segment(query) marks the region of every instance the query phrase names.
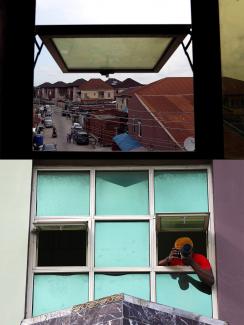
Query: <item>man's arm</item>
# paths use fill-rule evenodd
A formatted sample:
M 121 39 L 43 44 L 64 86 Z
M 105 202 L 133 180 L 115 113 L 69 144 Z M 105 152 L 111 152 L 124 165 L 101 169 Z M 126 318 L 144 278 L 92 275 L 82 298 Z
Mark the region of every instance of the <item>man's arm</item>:
M 202 282 L 210 287 L 214 284 L 214 277 L 211 269 L 202 269 L 200 265 L 195 262 L 192 258 L 193 257 L 189 257 L 183 259 L 185 265 L 189 265 L 192 266 L 192 267 Z
M 161 266 L 168 266 L 169 264 L 169 256 L 159 261 L 158 265 Z

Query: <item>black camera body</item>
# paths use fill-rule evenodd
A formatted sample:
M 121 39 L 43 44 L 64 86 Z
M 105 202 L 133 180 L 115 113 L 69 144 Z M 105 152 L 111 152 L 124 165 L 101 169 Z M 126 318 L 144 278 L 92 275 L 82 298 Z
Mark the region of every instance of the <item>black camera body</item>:
M 188 244 L 186 244 L 181 248 L 180 253 L 181 255 L 186 258 L 191 254 L 192 250 L 192 246 Z

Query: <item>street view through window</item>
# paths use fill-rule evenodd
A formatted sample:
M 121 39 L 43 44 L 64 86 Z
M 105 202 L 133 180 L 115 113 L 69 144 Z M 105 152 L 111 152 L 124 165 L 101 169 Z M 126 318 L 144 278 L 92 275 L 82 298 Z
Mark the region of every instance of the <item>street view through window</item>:
M 158 73 L 116 73 L 105 76 L 95 73 L 62 73 L 52 56 L 44 46 L 36 64 L 34 72 L 33 131 L 33 150 L 40 151 L 84 151 L 127 152 L 131 151 L 154 152 L 165 152 L 194 151 L 195 147 L 193 75 L 190 64 L 181 44 Z M 143 14 L 134 23 L 143 24 L 153 23 L 164 24 L 190 24 L 190 1 L 162 1 L 162 4 L 154 0 L 156 6 L 164 6 L 166 12 L 165 17 L 159 16 L 140 2 Z M 60 24 L 57 17 L 54 22 L 49 13 L 60 7 L 53 0 L 48 8 L 44 6 L 43 1 L 38 0 L 36 25 Z M 70 16 L 60 22 L 64 24 L 92 24 L 107 23 L 106 14 L 101 22 L 98 17 L 89 20 L 80 13 L 79 19 L 74 9 L 72 21 Z M 126 20 L 127 15 L 122 15 L 120 21 L 112 16 L 111 11 L 106 13 L 110 19 L 109 23 L 121 24 L 132 23 L 132 15 Z M 182 9 L 182 17 L 176 16 L 175 9 L 176 3 L 181 3 Z M 129 7 L 134 15 L 138 9 L 138 0 L 136 6 Z M 187 51 L 192 61 L 191 44 Z M 190 38 L 189 35 L 183 41 L 186 46 Z M 93 0 L 94 4 L 98 5 L 97 1 Z M 121 7 L 121 13 L 125 10 Z M 40 46 L 41 41 L 37 38 Z M 63 9 L 65 13 L 65 4 Z

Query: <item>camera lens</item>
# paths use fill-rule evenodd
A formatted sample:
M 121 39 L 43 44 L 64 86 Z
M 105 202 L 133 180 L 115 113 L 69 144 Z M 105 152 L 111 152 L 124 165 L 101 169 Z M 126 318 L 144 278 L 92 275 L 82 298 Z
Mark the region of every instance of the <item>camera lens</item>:
M 192 246 L 188 244 L 186 244 L 182 247 L 181 252 L 181 254 L 185 257 L 189 256 L 191 252 L 192 248 Z

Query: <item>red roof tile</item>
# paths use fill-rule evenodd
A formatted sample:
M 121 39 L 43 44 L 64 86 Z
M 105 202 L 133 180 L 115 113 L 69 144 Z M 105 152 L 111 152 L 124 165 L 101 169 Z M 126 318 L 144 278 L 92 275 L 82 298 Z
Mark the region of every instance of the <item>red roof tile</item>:
M 86 82 L 86 80 L 82 78 L 80 79 L 78 79 L 71 83 L 70 85 L 74 87 L 78 87 L 85 82 Z
M 82 90 L 113 90 L 113 87 L 108 84 L 100 79 L 90 79 L 90 80 L 83 83 L 79 86 L 79 89 Z

